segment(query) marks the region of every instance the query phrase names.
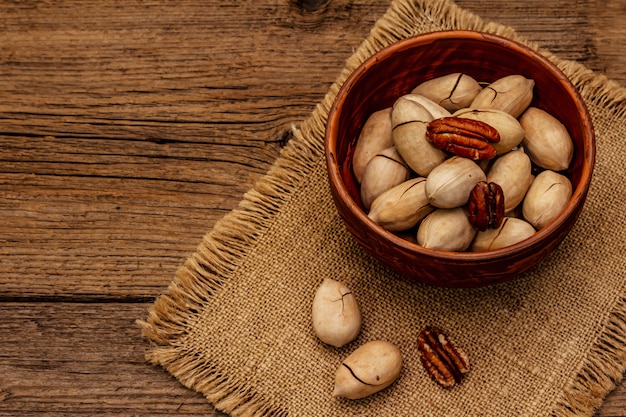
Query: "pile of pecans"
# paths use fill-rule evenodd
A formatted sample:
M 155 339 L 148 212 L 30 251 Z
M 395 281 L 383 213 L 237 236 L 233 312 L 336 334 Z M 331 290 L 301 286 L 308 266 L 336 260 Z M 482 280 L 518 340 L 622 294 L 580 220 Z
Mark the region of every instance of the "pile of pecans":
M 520 75 L 510 75 L 483 85 L 467 74 L 453 73 L 421 83 L 410 93 L 398 98 L 392 106 L 371 114 L 362 129 L 355 148 L 352 164 L 354 174 L 360 185 L 361 202 L 369 217 L 385 229 L 427 248 L 450 251 L 489 251 L 514 244 L 531 236 L 558 216 L 572 196 L 572 185 L 565 172 L 571 163 L 574 147 L 568 131 L 560 121 L 542 109 L 531 106 L 535 82 Z

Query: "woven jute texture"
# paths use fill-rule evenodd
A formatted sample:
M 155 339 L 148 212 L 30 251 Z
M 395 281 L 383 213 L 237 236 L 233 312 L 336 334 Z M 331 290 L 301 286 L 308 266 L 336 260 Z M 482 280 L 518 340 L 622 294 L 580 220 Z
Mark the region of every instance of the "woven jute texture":
M 294 137 L 265 177 L 244 196 L 238 208 L 223 218 L 207 235 L 177 273 L 166 293 L 158 298 L 140 325 L 149 345 L 148 360 L 165 368 L 184 385 L 200 392 L 219 409 L 236 416 L 533 416 L 589 416 L 621 378 L 626 366 L 626 213 L 624 209 L 626 152 L 626 89 L 577 63 L 565 61 L 520 38 L 512 29 L 484 21 L 446 0 L 395 0 L 348 62 L 322 103 L 294 132 Z M 510 282 L 477 289 L 441 289 L 410 282 L 394 274 L 364 253 L 342 224 L 330 197 L 323 155 L 323 135 L 327 113 L 341 84 L 355 67 L 378 49 L 409 35 L 447 29 L 479 30 L 509 37 L 533 47 L 557 64 L 578 88 L 590 109 L 597 136 L 597 163 L 586 206 L 569 237 L 540 266 Z M 355 401 L 331 398 L 335 370 L 349 353 L 369 340 L 387 340 L 399 346 L 405 361 L 400 377 L 392 386 L 366 399 Z M 355 341 L 339 349 L 322 344 L 313 333 L 310 314 L 314 292 L 325 276 L 341 280 L 356 294 L 364 319 L 362 331 Z M 450 390 L 443 390 L 428 377 L 419 360 L 416 344 L 418 332 L 427 324 L 440 326 L 469 354 L 473 367 L 464 382 Z

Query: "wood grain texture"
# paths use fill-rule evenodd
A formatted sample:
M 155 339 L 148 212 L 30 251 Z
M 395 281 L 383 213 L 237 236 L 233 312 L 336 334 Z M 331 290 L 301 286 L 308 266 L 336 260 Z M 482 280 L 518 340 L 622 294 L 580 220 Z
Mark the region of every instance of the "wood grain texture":
M 185 388 L 167 373 L 156 367 L 146 366 L 144 358 L 145 346 L 133 318 L 144 314 L 149 305 L 134 303 L 4 303 L 0 304 L 0 333 L 3 337 L 0 353 L 0 415 L 92 415 L 117 416 L 137 415 L 224 416 L 215 411 L 202 396 Z
M 119 416 L 186 415 L 221 416 L 199 395 L 183 387 L 165 371 L 147 364 L 143 357 L 145 347 L 134 319 L 143 317 L 150 301 L 164 290 L 180 266 L 214 224 L 237 205 L 243 194 L 269 169 L 289 135 L 290 127 L 307 118 L 339 73 L 345 61 L 389 6 L 389 0 L 250 0 L 237 2 L 199 1 L 23 0 L 0 3 L 0 416 L 114 415 Z M 487 19 L 512 26 L 522 35 L 566 59 L 576 60 L 626 86 L 625 34 L 626 0 L 530 0 L 523 2 L 492 0 L 457 0 L 457 4 Z M 597 416 L 626 416 L 626 388 L 623 384 L 611 394 Z
M 261 2 L 233 3 L 216 2 L 152 3 L 85 2 L 21 2 L 5 5 L 1 13 L 0 91 L 1 155 L 0 189 L 2 198 L 0 293 L 5 297 L 39 296 L 127 298 L 153 296 L 165 287 L 177 268 L 216 221 L 237 205 L 244 192 L 266 171 L 277 156 L 291 126 L 306 118 L 337 76 L 345 60 L 388 5 L 346 2 L 333 4 L 313 23 L 291 3 Z

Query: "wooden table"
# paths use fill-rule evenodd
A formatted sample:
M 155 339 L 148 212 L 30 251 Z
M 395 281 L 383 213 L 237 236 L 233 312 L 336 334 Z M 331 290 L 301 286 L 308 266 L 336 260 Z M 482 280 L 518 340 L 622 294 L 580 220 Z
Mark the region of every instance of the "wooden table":
M 135 320 L 143 317 L 154 298 L 165 291 L 176 270 L 220 217 L 228 213 L 270 166 L 289 137 L 290 126 L 306 119 L 335 79 L 346 60 L 390 4 L 387 0 L 293 0 L 215 1 L 26 0 L 0 2 L 0 415 L 107 415 L 126 416 L 185 415 L 222 416 L 199 395 L 183 387 L 165 371 L 144 362 L 145 344 Z M 576 60 L 626 86 L 626 0 L 527 0 L 523 1 L 465 0 L 456 3 L 480 16 L 517 28 L 520 34 L 564 58 Z M 609 396 L 597 416 L 626 416 L 626 383 Z

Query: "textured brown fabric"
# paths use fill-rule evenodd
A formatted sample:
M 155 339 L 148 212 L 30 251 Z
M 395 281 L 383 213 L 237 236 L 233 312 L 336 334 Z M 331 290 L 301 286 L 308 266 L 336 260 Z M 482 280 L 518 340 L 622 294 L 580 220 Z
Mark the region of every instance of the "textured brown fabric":
M 340 85 L 354 68 L 375 51 L 396 40 L 414 34 L 443 29 L 470 29 L 496 33 L 526 43 L 509 28 L 483 21 L 446 0 L 401 0 L 394 2 L 347 64 L 323 102 L 295 132 L 295 136 L 268 174 L 243 199 L 240 206 L 217 224 L 179 271 L 166 295 L 159 297 L 142 324 L 143 334 L 151 343 L 148 360 L 165 368 L 185 385 L 204 394 L 216 407 L 235 416 L 558 416 L 588 416 L 620 379 L 626 367 L 626 246 L 623 169 L 626 164 L 626 91 L 615 83 L 573 62 L 564 61 L 541 50 L 571 78 L 588 104 L 597 133 L 597 164 L 586 207 L 569 237 L 540 266 L 511 282 L 480 289 L 440 289 L 409 282 L 384 268 L 360 249 L 337 215 L 329 193 L 323 155 L 323 131 L 328 110 Z M 389 340 L 400 347 L 405 361 L 400 378 L 391 387 L 367 399 L 355 401 L 331 398 L 334 373 L 341 360 L 364 342 L 376 339 Z M 325 276 L 342 280 L 355 292 L 365 318 L 359 339 L 338 350 L 316 340 L 310 321 L 311 304 L 315 290 Z M 421 365 L 415 344 L 419 330 L 428 323 L 442 327 L 470 355 L 473 368 L 462 384 L 448 391 L 431 382 Z

